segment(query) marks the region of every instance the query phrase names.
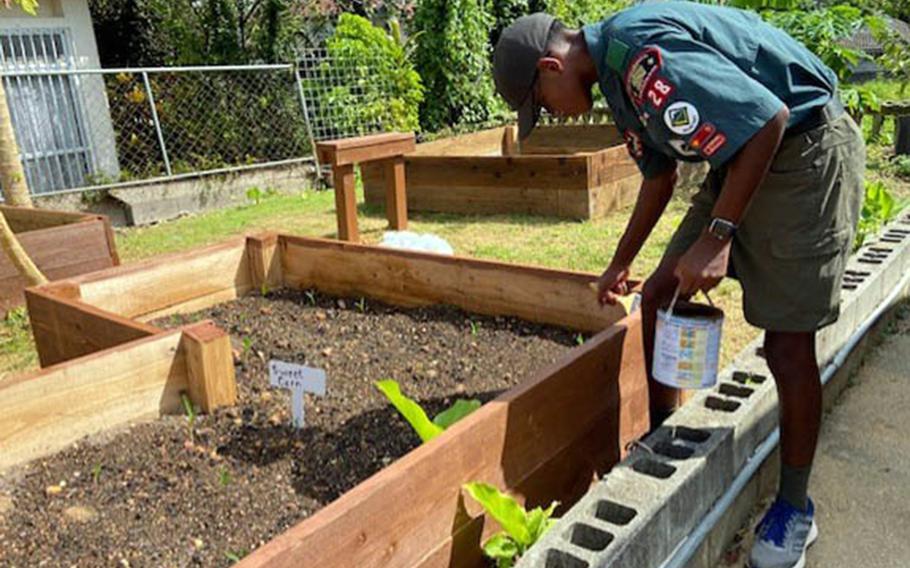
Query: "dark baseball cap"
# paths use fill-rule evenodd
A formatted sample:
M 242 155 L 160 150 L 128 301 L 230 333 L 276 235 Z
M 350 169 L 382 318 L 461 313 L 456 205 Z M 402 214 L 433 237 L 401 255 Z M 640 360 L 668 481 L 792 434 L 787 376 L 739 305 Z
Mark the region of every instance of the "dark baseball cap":
M 518 18 L 502 32 L 494 50 L 493 61 L 493 74 L 497 91 L 506 101 L 512 109 L 518 112 L 519 138 L 524 138 L 532 131 L 538 120 L 540 112 L 540 106 L 534 96 L 534 89 L 538 74 L 537 66 L 538 60 L 546 54 L 548 40 L 556 18 L 544 13 L 537 13 Z

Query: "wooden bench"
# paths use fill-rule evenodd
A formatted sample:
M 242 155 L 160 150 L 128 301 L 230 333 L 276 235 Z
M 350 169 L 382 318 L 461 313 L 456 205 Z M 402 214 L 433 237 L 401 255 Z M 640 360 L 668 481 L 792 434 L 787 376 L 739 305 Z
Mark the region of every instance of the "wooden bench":
M 334 140 L 318 143 L 317 148 L 319 160 L 332 165 L 338 228 L 338 239 L 346 241 L 359 242 L 359 234 L 356 216 L 356 200 L 354 170 L 354 165 L 365 162 L 382 160 L 385 164 L 386 174 L 386 211 L 390 227 L 394 230 L 405 230 L 407 226 L 407 205 L 405 183 L 405 166 L 404 155 L 415 150 L 415 137 L 413 133 L 385 133 L 374 135 Z

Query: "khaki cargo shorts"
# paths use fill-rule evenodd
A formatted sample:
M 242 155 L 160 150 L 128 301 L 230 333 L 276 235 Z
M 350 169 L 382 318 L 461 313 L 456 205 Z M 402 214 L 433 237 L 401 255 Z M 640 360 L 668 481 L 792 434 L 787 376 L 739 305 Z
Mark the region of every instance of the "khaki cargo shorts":
M 797 332 L 816 331 L 838 319 L 842 278 L 850 254 L 864 194 L 865 147 L 860 130 L 846 112 L 807 132 L 785 137 L 764 181 L 755 194 L 732 242 L 730 272 L 742 285 L 745 319 L 754 326 L 770 331 Z M 722 187 L 726 171 L 722 169 L 710 172 L 667 248 L 665 258 L 679 257 L 695 242 L 711 219 L 711 211 Z

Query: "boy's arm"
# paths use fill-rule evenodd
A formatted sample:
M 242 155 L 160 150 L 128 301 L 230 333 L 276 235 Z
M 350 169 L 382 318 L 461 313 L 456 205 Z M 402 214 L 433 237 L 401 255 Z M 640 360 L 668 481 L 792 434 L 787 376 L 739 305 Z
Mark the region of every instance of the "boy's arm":
M 664 211 L 673 193 L 677 177 L 675 165 L 654 177 L 644 179 L 632 214 L 610 264 L 598 280 L 598 298 L 601 304 L 615 304 L 617 295 L 627 294 L 626 283 L 629 273 L 629 268 Z
M 790 111 L 784 106 L 753 138 L 749 140 L 731 161 L 723 187 L 712 211 L 712 217 L 726 220 L 738 225 L 756 191 L 765 177 L 786 129 Z M 704 233 L 680 259 L 674 274 L 679 279 L 680 293 L 688 296 L 699 290 L 710 290 L 726 275 L 731 239 L 722 241 L 711 235 Z

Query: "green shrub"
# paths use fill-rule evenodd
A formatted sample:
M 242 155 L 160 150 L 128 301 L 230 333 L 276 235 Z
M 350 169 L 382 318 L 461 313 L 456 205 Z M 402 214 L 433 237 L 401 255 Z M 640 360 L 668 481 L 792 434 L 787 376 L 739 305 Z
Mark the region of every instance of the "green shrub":
M 862 246 L 868 237 L 877 233 L 883 225 L 893 220 L 905 204 L 899 204 L 893 196 L 885 184 L 881 181 L 870 182 L 866 180 L 865 187 L 865 195 L 854 243 L 854 251 Z
M 355 70 L 354 76 L 343 84 L 334 85 L 319 104 L 328 104 L 340 111 L 340 116 L 334 126 L 343 132 L 358 131 L 358 126 L 366 124 L 380 124 L 384 130 L 399 130 L 410 131 L 419 129 L 419 107 L 424 95 L 423 85 L 408 57 L 407 44 L 401 40 L 397 25 L 393 25 L 394 35 L 374 26 L 365 18 L 351 14 L 342 14 L 332 37 L 328 39 L 326 46 L 333 65 L 341 69 Z
M 415 63 L 426 90 L 426 95 L 420 109 L 420 123 L 425 130 L 432 131 L 457 124 L 485 122 L 502 104 L 495 95 L 491 72 L 491 47 L 489 41 L 494 21 L 480 0 L 422 0 L 418 3 L 412 24 L 418 34 Z

